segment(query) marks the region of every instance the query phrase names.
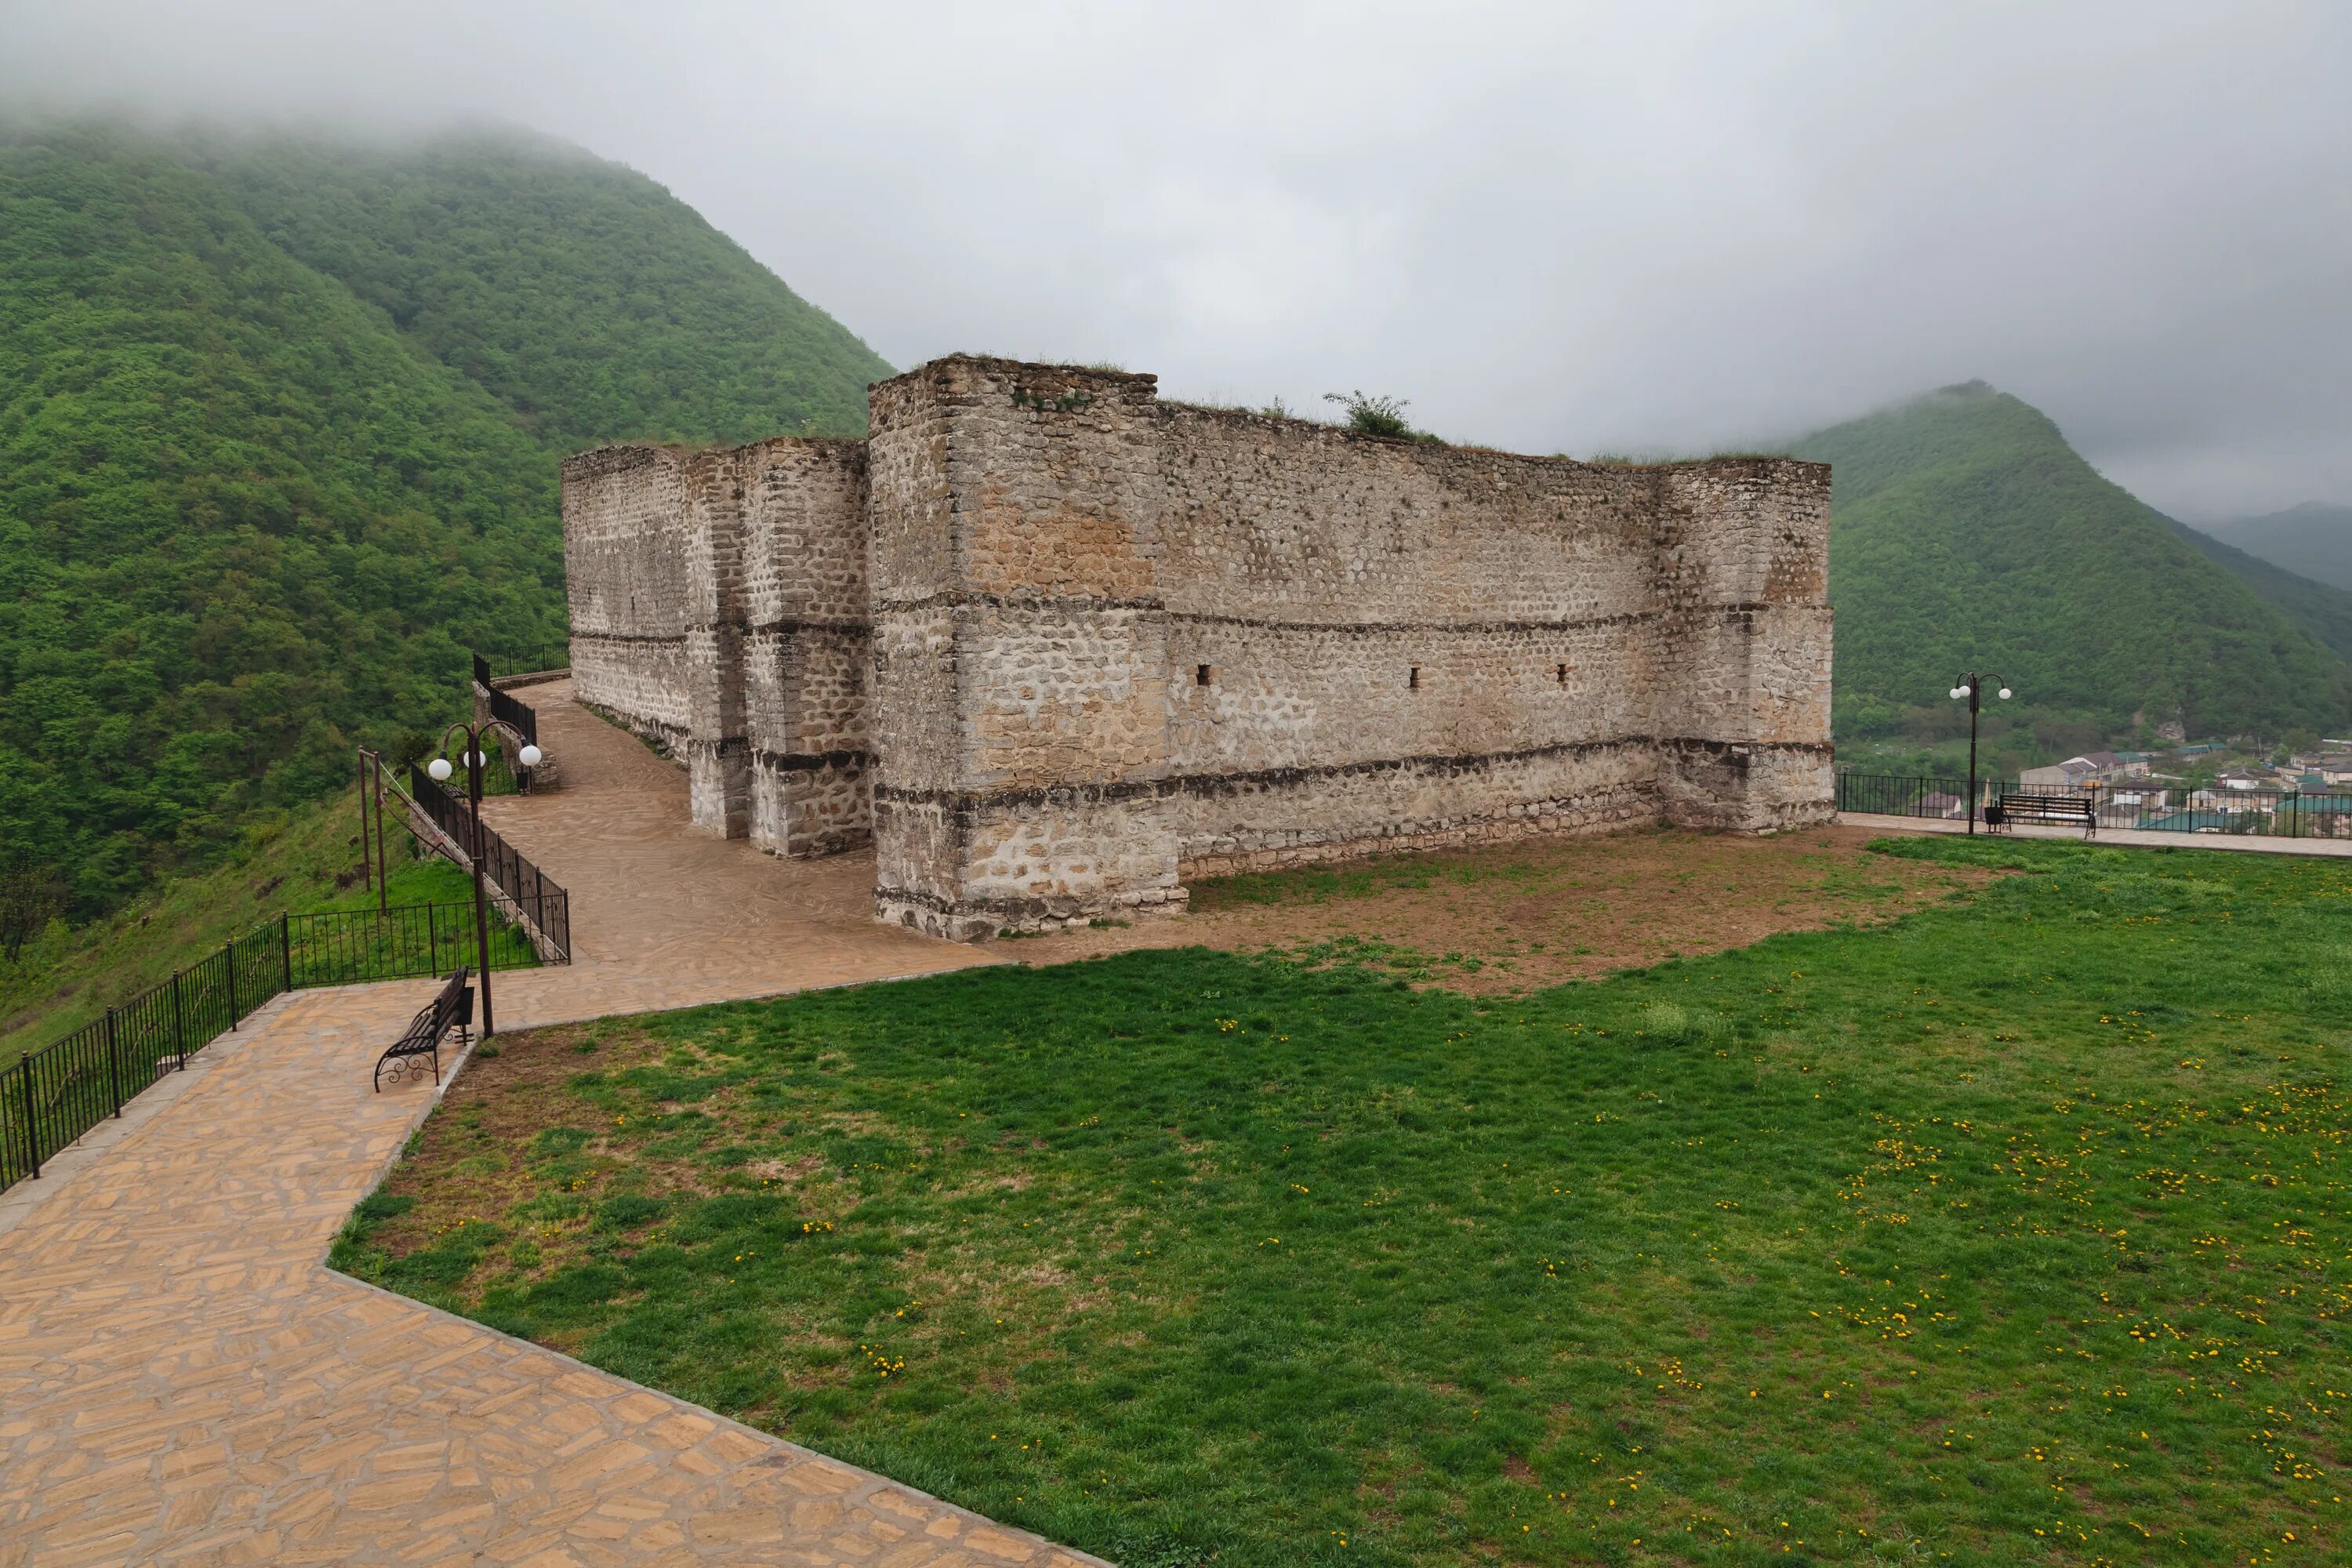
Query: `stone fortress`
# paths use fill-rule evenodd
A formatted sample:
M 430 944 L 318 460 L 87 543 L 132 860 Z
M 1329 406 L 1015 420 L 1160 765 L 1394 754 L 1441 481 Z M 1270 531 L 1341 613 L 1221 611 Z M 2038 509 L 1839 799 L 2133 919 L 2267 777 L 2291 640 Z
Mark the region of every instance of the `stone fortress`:
M 1754 833 L 1822 822 L 1832 816 L 1828 468 L 1769 458 L 1622 468 L 1367 436 L 1307 421 L 1160 402 L 1153 376 L 955 355 L 874 385 L 866 440 L 778 438 L 728 450 L 614 446 L 563 465 L 562 511 L 576 694 L 683 761 L 697 826 L 793 857 L 874 845 L 877 917 L 961 941 L 1181 909 L 1187 878 L 1374 852 L 1665 823 Z

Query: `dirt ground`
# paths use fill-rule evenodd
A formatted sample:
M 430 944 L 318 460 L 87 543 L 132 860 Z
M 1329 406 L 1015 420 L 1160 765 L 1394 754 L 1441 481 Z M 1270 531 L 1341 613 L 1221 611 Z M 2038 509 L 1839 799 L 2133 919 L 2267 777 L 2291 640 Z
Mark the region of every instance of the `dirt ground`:
M 1880 833 L 1838 826 L 1760 838 L 1674 831 L 1528 842 L 1465 852 L 1416 854 L 1195 883 L 1189 914 L 1047 936 L 1001 940 L 994 948 L 1034 965 L 1138 949 L 1193 945 L 1368 960 L 1415 979 L 1475 994 L 1506 994 L 1746 945 L 1775 932 L 1882 921 L 1988 880 L 1987 873 L 1867 854 L 1863 847 Z

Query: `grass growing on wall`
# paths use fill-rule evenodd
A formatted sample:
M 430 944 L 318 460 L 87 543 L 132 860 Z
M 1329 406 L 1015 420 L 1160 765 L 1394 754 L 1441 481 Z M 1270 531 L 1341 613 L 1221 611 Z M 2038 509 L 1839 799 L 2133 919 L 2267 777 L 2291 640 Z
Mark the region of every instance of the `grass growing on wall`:
M 2344 1206 L 2352 868 L 2332 861 L 1919 838 L 1890 852 L 2015 872 L 1892 926 L 1809 934 L 1528 997 L 1480 1000 L 1369 975 L 1176 950 L 1043 971 L 1008 969 L 515 1036 L 467 1075 L 338 1247 L 341 1266 L 1123 1563 L 2341 1563 L 2352 1232 Z

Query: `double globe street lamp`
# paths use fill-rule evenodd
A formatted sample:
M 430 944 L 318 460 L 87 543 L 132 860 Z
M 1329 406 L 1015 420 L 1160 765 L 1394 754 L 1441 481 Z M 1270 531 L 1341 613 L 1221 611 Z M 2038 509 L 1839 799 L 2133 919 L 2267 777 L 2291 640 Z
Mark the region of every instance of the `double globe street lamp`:
M 1948 694 L 1953 700 L 1967 700 L 1970 721 L 1969 761 L 1969 765 L 1968 833 L 1973 837 L 1977 831 L 1978 807 L 1977 769 L 1978 765 L 1978 727 L 1981 688 L 1988 678 L 1996 684 L 1998 699 L 2007 700 L 2012 697 L 2012 691 L 1998 676 L 1983 677 L 1972 672 L 1960 677 Z
M 483 724 L 452 723 L 442 737 L 442 749 L 446 752 L 452 736 L 462 731 L 466 739 L 461 759 L 467 770 L 467 852 L 471 864 L 478 943 L 478 971 L 482 1005 L 481 1037 L 494 1034 L 484 867 L 485 850 L 480 810 L 483 795 L 484 735 L 496 730 L 520 748 L 512 753 L 517 763 L 526 770 L 538 764 L 543 758 L 541 749 L 503 721 L 494 719 Z M 426 766 L 426 773 L 436 783 L 446 783 L 455 770 L 446 756 L 435 756 Z

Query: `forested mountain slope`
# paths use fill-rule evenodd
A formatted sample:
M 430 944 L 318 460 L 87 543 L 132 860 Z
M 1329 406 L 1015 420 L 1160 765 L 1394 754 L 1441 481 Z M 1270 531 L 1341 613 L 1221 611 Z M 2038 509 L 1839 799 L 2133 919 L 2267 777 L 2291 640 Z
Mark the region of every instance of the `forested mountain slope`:
M 866 346 L 656 183 L 561 142 L 509 132 L 470 132 L 394 151 L 280 141 L 216 143 L 205 163 L 273 243 L 383 310 L 413 345 L 467 376 L 505 403 L 526 430 L 555 450 L 646 437 L 740 443 L 786 433 L 864 434 L 868 384 L 892 370 Z
M 2305 629 L 2341 657 L 2352 660 L 2352 592 L 2295 573 L 2203 531 L 2176 522 L 2175 527 L 2191 545 L 2236 577 L 2292 622 Z
M 565 626 L 555 465 L 577 445 L 634 436 L 724 440 L 794 429 L 861 430 L 864 384 L 887 367 L 653 183 L 555 144 L 476 133 L 393 151 L 149 134 L 85 125 L 0 128 L 0 858 L 64 868 L 79 914 L 96 913 L 232 838 L 257 811 L 314 796 L 349 778 L 353 741 L 412 750 L 462 710 L 466 648 L 534 650 L 560 646 Z
M 1936 706 L 1960 670 L 1994 669 L 2018 688 L 2021 710 L 2091 720 L 2108 734 L 2174 721 L 2197 732 L 2340 732 L 2352 712 L 2352 667 L 2190 542 L 2178 525 L 2102 477 L 2068 447 L 2053 422 L 2020 400 L 1971 382 L 1818 433 L 1794 445 L 1797 454 L 1834 465 L 1831 594 L 1837 613 L 1836 698 L 1841 736 L 1888 731 L 1917 709 Z
M 2226 543 L 2292 573 L 2340 589 L 2352 590 L 2352 507 L 2308 501 L 2285 510 L 2210 525 L 2205 531 Z

